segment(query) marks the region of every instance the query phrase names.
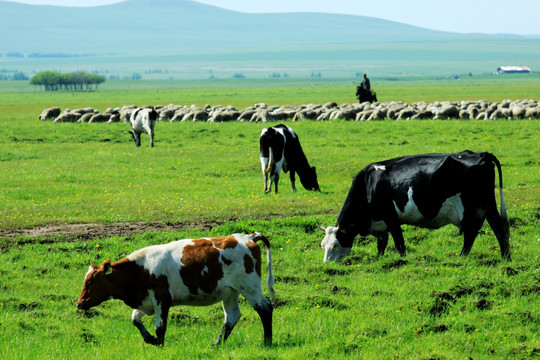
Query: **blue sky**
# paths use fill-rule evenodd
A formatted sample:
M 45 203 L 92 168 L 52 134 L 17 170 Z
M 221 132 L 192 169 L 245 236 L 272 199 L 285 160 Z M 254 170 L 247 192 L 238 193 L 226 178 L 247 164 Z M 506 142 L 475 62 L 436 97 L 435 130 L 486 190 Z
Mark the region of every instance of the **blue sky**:
M 251 13 L 310 12 L 319 12 L 369 16 L 408 24 L 435 30 L 465 33 L 501 33 L 527 35 L 531 34 L 540 35 L 540 0 L 521 0 L 517 1 L 497 0 L 384 0 L 365 1 L 337 0 L 326 1 L 304 0 L 201 0 L 196 2 L 204 3 L 235 11 Z M 9 0 L 16 2 L 31 4 L 41 4 L 65 6 L 96 6 L 120 2 L 119 0 Z

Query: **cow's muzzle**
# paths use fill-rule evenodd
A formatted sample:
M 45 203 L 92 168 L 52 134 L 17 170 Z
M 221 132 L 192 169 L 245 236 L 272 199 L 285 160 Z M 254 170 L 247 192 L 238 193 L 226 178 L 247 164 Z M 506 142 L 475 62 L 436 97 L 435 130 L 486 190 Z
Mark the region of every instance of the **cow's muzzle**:
M 83 302 L 79 300 L 76 305 L 79 310 L 85 310 L 85 311 L 90 309 L 90 306 L 89 306 Z

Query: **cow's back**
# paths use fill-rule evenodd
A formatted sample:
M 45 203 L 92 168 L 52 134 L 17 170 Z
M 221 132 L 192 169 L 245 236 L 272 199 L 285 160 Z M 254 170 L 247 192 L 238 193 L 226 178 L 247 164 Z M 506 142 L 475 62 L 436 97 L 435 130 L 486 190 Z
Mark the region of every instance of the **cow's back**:
M 467 187 L 476 187 L 478 183 L 484 185 L 486 179 L 493 178 L 494 168 L 486 153 L 473 153 L 469 151 L 451 154 L 428 154 L 413 156 L 407 156 L 372 164 L 364 169 L 374 183 L 385 182 L 395 190 L 407 192 L 408 188 L 421 189 L 433 195 L 438 194 L 443 197 L 467 190 Z
M 257 244 L 238 235 L 233 235 L 224 237 L 189 239 L 181 240 L 166 244 L 151 246 L 137 251 L 128 256 L 128 259 L 147 269 L 149 273 L 159 279 L 162 275 L 167 278 L 173 304 L 186 304 L 205 305 L 221 301 L 226 287 L 238 288 L 247 281 L 256 281 L 260 284 L 261 263 L 260 250 Z
M 401 221 L 405 223 L 427 226 L 431 220 L 440 215 L 441 208 L 449 201 L 454 202 L 458 200 L 467 202 L 467 198 L 483 199 L 492 196 L 494 180 L 494 169 L 490 154 L 465 151 L 460 153 L 450 154 L 429 154 L 406 156 L 370 164 L 359 173 L 355 178 L 344 207 L 351 216 L 351 209 L 360 208 L 364 215 L 370 217 L 376 221 L 381 220 L 389 210 L 388 206 L 394 207 L 400 217 L 413 205 L 420 212 L 415 217 L 422 220 L 407 220 L 406 215 Z M 443 223 L 431 223 L 429 227 L 440 227 Z M 450 222 L 457 223 L 459 219 L 454 219 Z M 340 218 L 348 214 L 340 214 Z

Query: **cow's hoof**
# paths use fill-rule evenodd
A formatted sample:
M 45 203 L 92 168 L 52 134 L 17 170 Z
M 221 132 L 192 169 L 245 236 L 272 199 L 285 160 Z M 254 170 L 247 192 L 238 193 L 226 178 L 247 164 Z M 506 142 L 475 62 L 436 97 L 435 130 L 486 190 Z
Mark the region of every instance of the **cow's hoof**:
M 152 335 L 144 337 L 144 341 L 149 344 L 158 346 L 159 344 L 157 337 L 151 336 Z

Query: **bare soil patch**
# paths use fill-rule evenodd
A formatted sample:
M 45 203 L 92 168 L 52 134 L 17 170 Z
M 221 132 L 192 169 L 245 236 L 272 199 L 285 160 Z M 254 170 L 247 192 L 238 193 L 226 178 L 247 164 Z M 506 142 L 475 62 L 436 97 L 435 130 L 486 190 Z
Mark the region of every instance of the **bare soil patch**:
M 64 224 L 47 225 L 21 229 L 0 230 L 0 239 L 26 238 L 48 240 L 59 238 L 84 240 L 88 240 L 108 236 L 128 236 L 134 234 L 146 232 L 171 231 L 179 231 L 188 228 L 195 228 L 210 229 L 220 224 L 213 222 L 191 223 L 130 222 L 117 222 L 115 223 L 86 223 Z

